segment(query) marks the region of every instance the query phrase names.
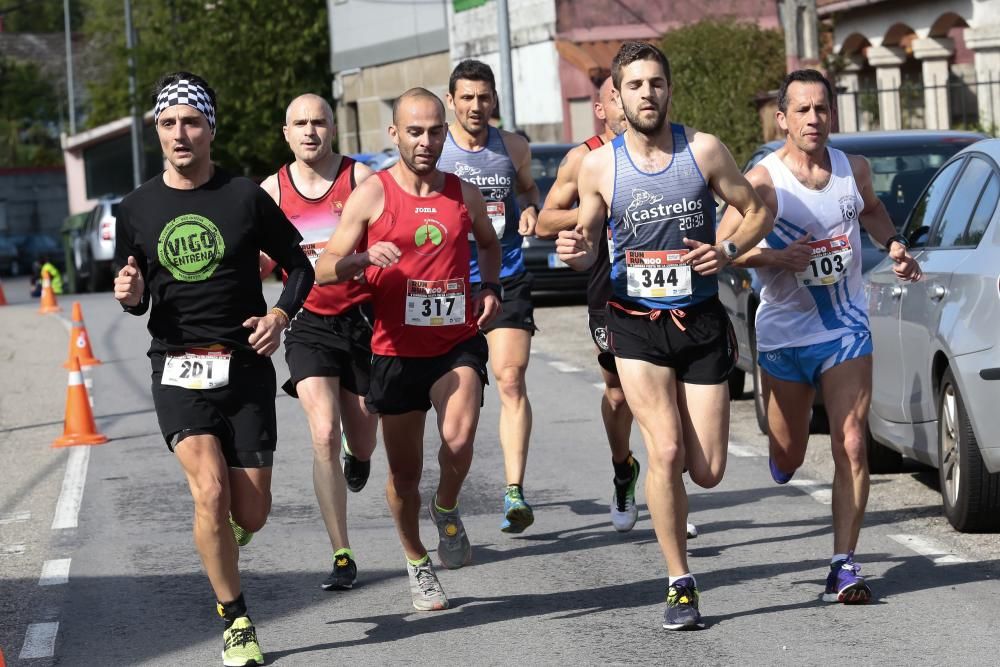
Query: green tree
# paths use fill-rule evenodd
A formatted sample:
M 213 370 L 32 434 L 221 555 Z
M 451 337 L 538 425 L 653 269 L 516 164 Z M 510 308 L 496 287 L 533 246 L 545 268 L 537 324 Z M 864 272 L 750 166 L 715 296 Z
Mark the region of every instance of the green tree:
M 662 47 L 670 62 L 673 82 L 672 118 L 679 122 L 716 135 L 727 145 L 741 166 L 763 139 L 762 127 L 755 103 L 758 94 L 778 88 L 785 74 L 786 65 L 783 34 L 777 30 L 761 29 L 757 25 L 729 20 L 706 20 L 668 32 L 662 39 Z
M 262 177 L 290 157 L 281 132 L 286 105 L 298 94 L 312 92 L 329 97 L 330 85 L 328 33 L 325 0 L 300 0 L 279 5 L 270 0 L 133 0 L 133 20 L 137 33 L 137 77 L 140 109 L 151 109 L 153 85 L 165 73 L 186 69 L 204 78 L 212 85 L 218 96 L 218 130 L 213 146 L 213 160 L 234 171 Z M 98 60 L 95 77 L 87 84 L 90 100 L 87 125 L 94 126 L 129 114 L 129 105 L 122 0 L 85 0 L 88 5 L 84 26 L 90 54 Z
M 64 31 L 64 4 L 62 0 L 0 0 L 4 10 L 2 14 L 4 31 L 9 32 L 30 32 L 35 33 L 60 32 Z M 79 0 L 71 0 L 70 4 L 71 26 L 74 31 L 78 30 L 81 24 L 83 8 Z
M 62 164 L 62 156 L 58 140 L 59 106 L 57 97 L 49 77 L 44 76 L 37 65 L 30 63 L 23 63 L 0 57 L 0 164 L 7 166 L 50 166 Z

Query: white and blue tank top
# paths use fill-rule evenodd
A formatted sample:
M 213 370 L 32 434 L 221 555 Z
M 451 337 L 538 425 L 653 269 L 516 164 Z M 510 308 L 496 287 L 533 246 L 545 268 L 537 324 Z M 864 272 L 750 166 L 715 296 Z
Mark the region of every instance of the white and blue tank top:
M 489 217 L 501 244 L 501 279 L 525 273 L 521 235 L 517 232 L 521 213 L 516 196 L 516 169 L 506 149 L 500 131 L 489 126 L 487 145 L 478 151 L 467 151 L 456 144 L 449 130 L 437 167 L 442 171 L 455 174 L 465 181 L 477 186 L 485 199 Z M 472 248 L 470 279 L 473 283 L 482 281 L 478 265 L 477 246 L 470 236 Z
M 774 152 L 758 163 L 767 170 L 773 182 L 777 205 L 773 231 L 759 243 L 760 247 L 782 249 L 807 234 L 811 235 L 812 258 L 807 268 L 799 273 L 771 266 L 756 269 L 762 285 L 760 305 L 756 312 L 756 331 L 758 350 L 765 351 L 823 343 L 839 339 L 850 333 L 862 333 L 870 331 L 861 262 L 861 236 L 859 217 L 864 205 L 848 156 L 838 149 L 828 148 L 831 170 L 830 179 L 823 189 L 815 190 L 804 186 Z
M 613 139 L 615 162 L 614 184 L 608 224 L 611 230 L 611 278 L 615 302 L 637 304 L 650 309 L 671 310 L 689 307 L 717 295 L 717 276 L 701 276 L 682 260 L 688 249 L 683 242 L 684 237 L 710 244 L 715 244 L 716 220 L 716 203 L 689 147 L 684 126 L 671 123 L 673 150 L 671 160 L 663 170 L 653 173 L 642 172 L 632 160 L 625 142 L 626 133 Z

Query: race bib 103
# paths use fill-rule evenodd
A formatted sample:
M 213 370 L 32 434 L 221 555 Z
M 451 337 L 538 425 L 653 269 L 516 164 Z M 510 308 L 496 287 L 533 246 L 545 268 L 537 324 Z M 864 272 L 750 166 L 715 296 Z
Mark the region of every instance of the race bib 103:
M 848 235 L 841 235 L 832 238 L 813 241 L 808 242 L 813 252 L 808 266 L 805 271 L 796 273 L 796 278 L 800 286 L 826 286 L 838 283 L 844 276 L 851 265 L 853 254 Z

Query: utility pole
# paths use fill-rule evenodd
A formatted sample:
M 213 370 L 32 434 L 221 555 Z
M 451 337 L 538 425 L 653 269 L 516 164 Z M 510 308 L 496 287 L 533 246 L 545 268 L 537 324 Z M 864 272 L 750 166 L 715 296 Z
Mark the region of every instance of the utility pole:
M 64 0 L 64 22 L 66 57 L 66 70 L 68 94 L 68 110 L 69 132 L 71 136 L 76 134 L 75 102 L 74 85 L 74 78 L 72 56 L 71 20 L 70 11 L 70 0 Z
M 815 0 L 782 0 L 780 7 L 780 11 L 785 37 L 786 59 L 786 68 L 788 72 L 804 67 L 815 66 L 819 64 L 818 20 Z
M 134 188 L 138 188 L 143 183 L 142 144 L 142 117 L 138 108 L 136 89 L 136 75 L 135 36 L 132 21 L 131 0 L 124 0 L 126 38 L 128 54 L 128 86 L 131 105 L 131 146 L 133 169 L 133 180 Z
M 504 130 L 513 131 L 516 127 L 516 120 L 512 76 L 512 69 L 509 18 L 507 0 L 497 0 L 499 53 L 501 76 L 501 97 L 500 102 L 501 120 Z

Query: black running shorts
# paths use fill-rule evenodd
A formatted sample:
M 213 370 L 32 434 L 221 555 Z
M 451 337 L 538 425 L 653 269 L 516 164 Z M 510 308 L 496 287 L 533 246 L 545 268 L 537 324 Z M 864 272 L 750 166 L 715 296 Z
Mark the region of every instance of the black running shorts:
M 533 315 L 533 304 L 531 294 L 533 278 L 530 273 L 524 272 L 519 274 L 500 279 L 504 292 L 504 297 L 502 301 L 502 312 L 482 330 L 485 334 L 496 329 L 509 328 L 526 330 L 533 334 L 537 330 Z M 481 287 L 481 283 L 474 283 L 472 292 L 477 294 Z
M 610 373 L 617 375 L 617 369 L 613 355 L 610 350 L 608 343 L 607 319 L 604 311 L 589 310 L 589 326 L 593 341 L 598 349 L 598 363 L 602 368 Z
M 371 340 L 372 332 L 370 306 L 361 305 L 334 316 L 326 316 L 314 313 L 303 308 L 292 321 L 285 335 L 285 350 L 290 379 L 283 384 L 282 389 L 291 396 L 297 397 L 296 385 L 307 377 L 338 377 L 342 387 L 357 395 L 364 395 L 368 393 L 371 359 Z
M 616 357 L 641 360 L 657 365 L 675 369 L 678 379 L 685 383 L 711 385 L 725 382 L 737 359 L 737 351 L 733 329 L 727 314 L 718 297 L 714 296 L 695 305 L 676 312 L 676 321 L 669 311 L 650 311 L 643 306 L 615 300 L 629 310 L 650 313 L 641 315 L 631 314 L 609 303 L 607 313 L 609 348 Z
M 476 371 L 483 385 L 488 384 L 487 365 L 489 352 L 485 337 L 481 333 L 456 345 L 448 353 L 433 357 L 403 357 L 374 355 L 372 361 L 370 389 L 365 402 L 370 412 L 386 415 L 398 415 L 413 411 L 427 411 L 432 407 L 430 392 L 433 385 L 448 372 L 459 367 L 470 367 Z
M 230 364 L 230 376 L 228 385 L 213 389 L 194 390 L 161 383 L 166 351 L 155 344 L 148 354 L 151 361 L 152 396 L 161 432 L 170 450 L 188 435 L 211 434 L 220 439 L 223 454 L 229 467 L 240 468 L 272 467 L 277 438 L 275 404 L 276 382 L 274 369 L 270 359 L 250 351 L 234 350 Z

